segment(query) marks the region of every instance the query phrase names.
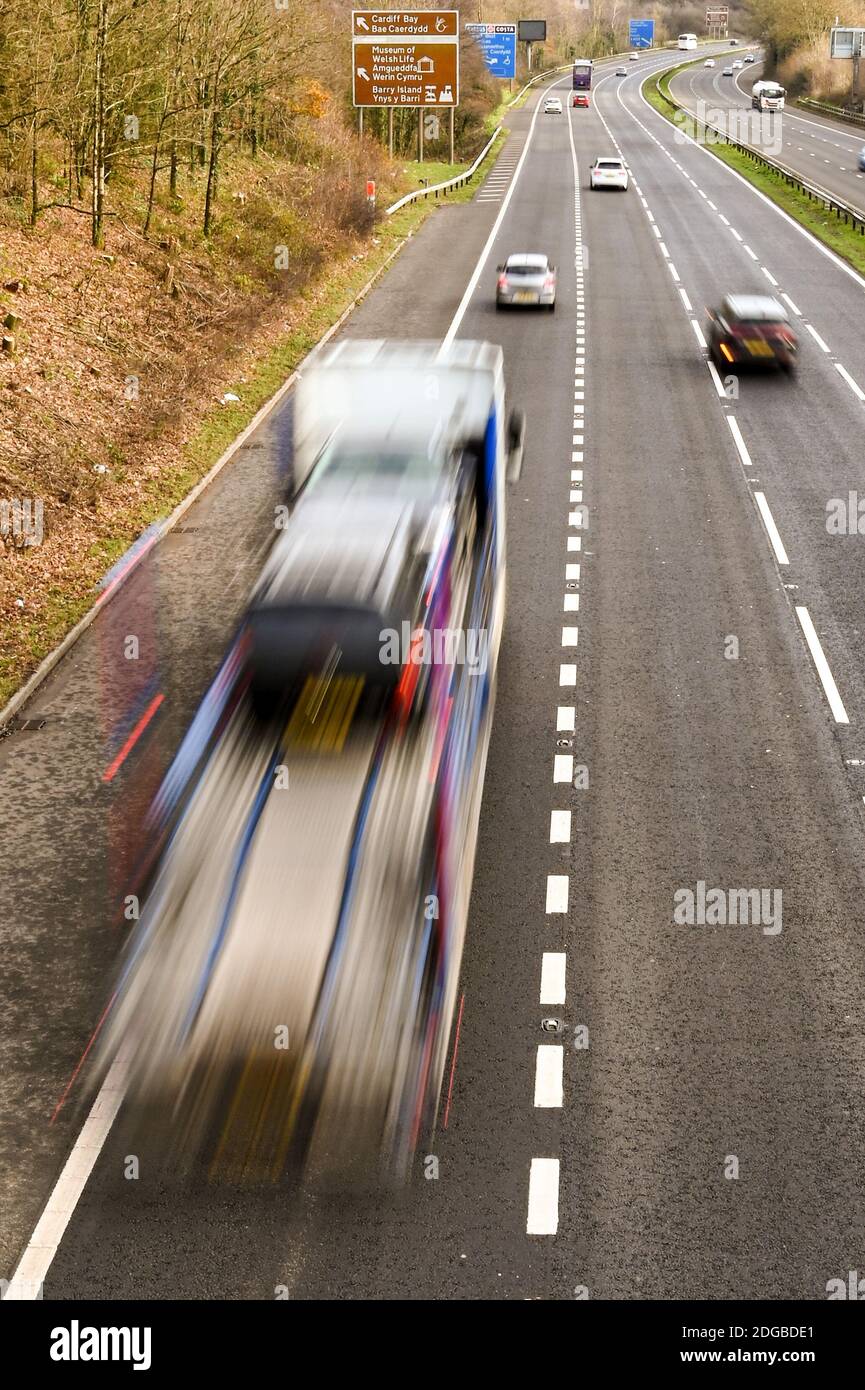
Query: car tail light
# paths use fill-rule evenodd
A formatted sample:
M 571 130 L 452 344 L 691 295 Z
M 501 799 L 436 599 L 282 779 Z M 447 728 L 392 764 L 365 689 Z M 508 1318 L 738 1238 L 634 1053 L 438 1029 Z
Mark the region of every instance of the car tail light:
M 548 275 L 545 279 L 544 286 L 545 289 L 549 289 L 554 287 L 555 283 L 555 277 L 552 275 Z
M 498 289 L 505 289 L 507 286 L 507 277 L 504 273 L 498 276 Z

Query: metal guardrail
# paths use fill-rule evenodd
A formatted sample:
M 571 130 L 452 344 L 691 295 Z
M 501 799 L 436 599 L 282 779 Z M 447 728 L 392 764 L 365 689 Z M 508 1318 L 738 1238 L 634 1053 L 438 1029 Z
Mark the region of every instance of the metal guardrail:
M 668 92 L 663 91 L 660 84 L 663 78 L 669 76 L 674 70 L 668 69 L 656 77 L 655 86 L 661 99 L 675 110 L 684 112 L 697 124 L 717 135 L 723 142 L 747 156 L 755 163 L 781 176 L 785 182 L 832 212 L 861 235 L 865 235 L 865 212 L 845 202 L 817 185 L 810 183 L 787 166 L 770 159 L 759 150 L 743 142 L 735 140 L 726 133 L 710 123 L 700 119 Z
M 461 187 L 472 178 L 494 143 L 503 128 L 499 124 L 489 141 L 470 168 L 451 179 L 435 185 L 420 188 L 406 195 L 385 210 L 385 216 L 389 216 L 409 203 L 432 195 L 437 199 L 440 193 L 446 197 L 449 190 Z M 512 106 L 534 85 L 545 78 L 571 69 L 572 63 L 560 65 L 537 74 L 507 103 L 508 108 Z M 625 56 L 632 50 L 626 50 L 620 53 L 604 55 L 597 62 L 608 62 Z
M 823 112 L 846 122 L 853 123 L 865 127 L 865 114 L 847 110 L 834 104 L 800 96 L 796 101 L 796 105 L 812 110 Z
M 385 210 L 385 215 L 389 216 L 405 205 L 420 198 L 426 198 L 433 194 L 437 199 L 441 191 L 445 197 L 451 188 L 460 187 L 472 178 L 490 150 L 501 132 L 503 126 L 499 125 L 484 148 L 471 166 L 460 174 L 451 179 L 435 185 L 420 188 L 406 195 Z

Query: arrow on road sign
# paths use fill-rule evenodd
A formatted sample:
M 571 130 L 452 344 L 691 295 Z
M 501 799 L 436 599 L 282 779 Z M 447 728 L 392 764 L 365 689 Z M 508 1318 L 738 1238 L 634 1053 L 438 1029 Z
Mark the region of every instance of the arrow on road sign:
M 358 16 L 357 19 L 357 23 L 358 27 L 363 29 L 369 31 L 369 26 L 365 18 Z
M 366 69 L 361 67 L 357 69 L 357 76 L 368 82 L 372 80 L 366 70 Z

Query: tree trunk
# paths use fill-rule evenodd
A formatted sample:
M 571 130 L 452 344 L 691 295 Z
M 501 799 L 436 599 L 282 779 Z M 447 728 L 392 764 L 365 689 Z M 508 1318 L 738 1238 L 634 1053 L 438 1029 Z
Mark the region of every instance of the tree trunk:
M 211 231 L 213 212 L 216 196 L 216 188 L 220 135 L 220 115 L 215 105 L 211 121 L 210 144 L 205 201 L 203 233 L 205 237 L 209 237 Z
M 37 178 L 38 166 L 38 115 L 34 112 L 31 128 L 30 192 L 30 214 L 29 219 L 31 228 L 36 225 L 38 213 L 38 182 Z
M 92 219 L 92 245 L 96 248 L 101 248 L 104 241 L 103 223 L 104 213 L 105 145 L 106 140 L 105 123 L 105 62 L 109 0 L 97 0 L 97 20 L 94 57 L 94 128 L 93 132 L 91 205 Z

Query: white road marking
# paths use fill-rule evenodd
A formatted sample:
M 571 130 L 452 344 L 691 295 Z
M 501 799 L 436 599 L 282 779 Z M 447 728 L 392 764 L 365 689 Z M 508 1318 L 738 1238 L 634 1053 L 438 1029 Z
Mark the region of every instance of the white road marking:
M 554 757 L 553 784 L 572 783 L 573 777 L 573 755 L 567 754 L 556 754 Z
M 572 687 L 576 686 L 576 664 L 560 664 L 560 678 L 559 683 L 560 687 Z
M 577 552 L 581 550 L 581 536 L 569 536 L 567 539 L 567 548 L 569 552 Z
M 563 611 L 568 612 L 574 612 L 579 610 L 579 595 L 575 594 L 565 593 L 563 601 Z
M 789 565 L 789 559 L 763 491 L 754 491 L 754 498 L 762 518 L 778 563 L 782 565 Z
M 855 393 L 860 401 L 865 401 L 865 393 L 842 364 L 835 362 L 836 369 L 845 381 Z
M 562 628 L 562 634 L 561 643 L 562 647 L 574 648 L 578 645 L 578 627 L 567 626 Z
M 806 327 L 818 345 L 825 353 L 829 353 L 830 350 L 828 345 L 812 326 L 811 324 L 806 324 Z
M 747 467 L 752 467 L 752 461 L 737 421 L 734 416 L 730 415 L 726 418 L 742 462 Z
M 761 266 L 761 270 L 764 275 L 772 285 L 777 287 L 778 282 L 765 266 Z
M 679 293 L 686 310 L 689 314 L 693 312 L 693 306 L 684 288 L 680 285 L 679 289 Z
M 550 843 L 569 843 L 571 836 L 571 812 L 567 810 L 552 810 L 550 824 Z
M 531 1235 L 550 1235 L 557 1233 L 558 1223 L 558 1202 L 560 1163 L 558 1159 L 546 1158 L 532 1158 L 530 1171 L 527 1221 L 526 1232 Z
M 805 606 L 796 606 L 795 610 L 833 715 L 837 723 L 848 724 L 849 719 L 821 645 L 808 610 Z
M 580 563 L 568 562 L 565 567 L 565 574 L 566 580 L 574 580 L 579 581 L 580 577 Z
M 798 307 L 786 292 L 782 292 L 781 296 L 785 301 L 792 312 L 801 317 L 801 311 Z
M 561 1044 L 540 1044 L 537 1048 L 536 1061 L 534 1101 L 535 1108 L 561 1108 L 563 1103 L 563 1067 L 564 1051 Z
M 112 1065 L 64 1166 L 11 1279 L 3 1301 L 35 1301 L 45 1278 L 124 1098 L 127 1081 L 128 1062 L 121 1052 Z
M 698 342 L 702 349 L 707 349 L 707 343 L 699 323 L 696 319 L 690 319 L 691 325 Z
M 542 967 L 539 1003 L 546 1006 L 555 1005 L 564 1005 L 566 1001 L 566 952 L 544 952 L 542 956 Z
M 565 914 L 568 910 L 568 896 L 569 880 L 567 875 L 548 875 L 546 893 L 546 914 L 551 915 Z
M 668 264 L 668 267 L 672 276 L 674 280 L 678 281 L 680 277 L 674 263 L 671 260 Z
M 719 373 L 713 361 L 710 358 L 707 362 L 708 369 L 717 393 L 720 398 L 725 398 L 725 390 Z
M 575 732 L 575 706 L 557 706 L 557 721 L 556 726 L 557 732 Z

